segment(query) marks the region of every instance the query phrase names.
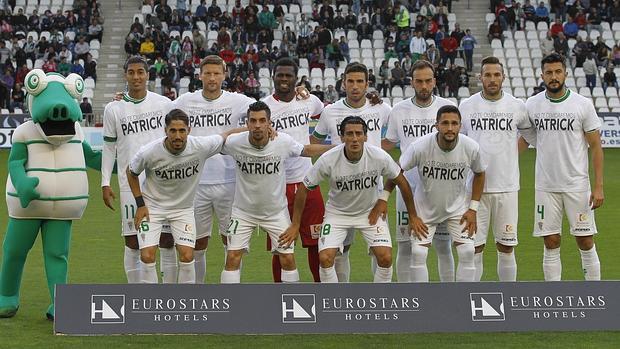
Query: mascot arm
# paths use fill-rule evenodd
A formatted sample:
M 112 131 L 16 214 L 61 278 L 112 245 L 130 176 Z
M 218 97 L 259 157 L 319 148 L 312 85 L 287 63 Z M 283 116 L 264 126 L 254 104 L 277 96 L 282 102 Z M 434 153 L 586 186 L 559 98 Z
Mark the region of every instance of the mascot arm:
M 82 144 L 86 165 L 91 168 L 96 170 L 101 171 L 102 165 L 102 152 L 93 150 L 87 141 L 83 141 Z M 117 167 L 115 162 L 111 173 L 117 173 Z
M 35 189 L 39 183 L 39 179 L 36 177 L 29 177 L 26 172 L 25 165 L 28 159 L 28 151 L 25 143 L 15 142 L 12 146 L 9 157 L 9 171 L 12 183 L 16 190 L 19 197 L 21 206 L 25 209 L 32 200 L 38 199 L 40 195 Z

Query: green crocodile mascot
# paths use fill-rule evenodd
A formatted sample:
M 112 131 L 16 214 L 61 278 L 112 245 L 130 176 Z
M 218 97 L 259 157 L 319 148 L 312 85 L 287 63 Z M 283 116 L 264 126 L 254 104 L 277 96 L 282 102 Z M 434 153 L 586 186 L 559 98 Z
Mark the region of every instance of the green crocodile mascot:
M 3 245 L 2 267 L 0 271 L 0 317 L 13 317 L 19 308 L 19 296 L 22 274 L 27 255 L 40 231 L 42 238 L 44 262 L 51 302 L 46 313 L 48 319 L 53 320 L 55 285 L 67 283 L 68 256 L 71 233 L 72 221 L 81 218 L 88 202 L 88 183 L 86 166 L 100 170 L 101 153 L 93 151 L 85 139 L 79 123 L 83 117 L 78 103 L 84 90 L 84 81 L 78 74 L 70 74 L 66 78 L 56 73 L 45 74 L 41 69 L 33 69 L 25 78 L 25 88 L 28 94 L 27 101 L 32 120 L 21 125 L 14 131 L 9 159 L 9 174 L 6 186 L 6 199 L 9 218 L 7 230 Z

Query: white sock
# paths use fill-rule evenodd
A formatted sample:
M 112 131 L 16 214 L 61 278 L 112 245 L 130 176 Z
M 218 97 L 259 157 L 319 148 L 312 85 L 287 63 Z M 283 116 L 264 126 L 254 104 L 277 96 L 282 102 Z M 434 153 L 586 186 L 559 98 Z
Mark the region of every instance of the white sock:
M 297 269 L 291 270 L 283 270 L 282 268 L 281 273 L 281 279 L 283 283 L 295 283 L 299 282 L 299 274 Z
M 472 243 L 458 245 L 456 248 L 458 256 L 458 264 L 456 274 L 456 282 L 470 282 L 474 281 L 476 269 L 474 265 L 474 255 L 475 249 Z
M 584 271 L 585 280 L 601 280 L 600 263 L 598 255 L 596 249 L 595 244 L 591 249 L 586 251 L 580 250 L 583 271 Z
M 560 251 L 560 247 L 553 249 L 547 249 L 545 246 L 544 250 L 543 261 L 543 269 L 545 281 L 560 281 L 561 277 L 562 269 Z
M 206 249 L 204 250 L 194 250 L 194 256 L 195 278 L 197 284 L 201 284 L 205 283 L 206 271 Z
M 176 283 L 177 281 L 178 263 L 176 250 L 175 246 L 171 248 L 160 248 L 160 267 L 162 275 L 162 283 Z
M 321 283 L 337 283 L 339 282 L 337 274 L 335 268 L 335 266 L 334 266 L 327 268 L 319 267 L 319 271 Z
M 483 266 L 483 251 L 474 254 L 474 264 L 476 269 L 475 274 L 474 281 L 481 281 L 481 278 L 483 274 L 484 269 Z M 499 261 L 498 263 L 498 269 L 499 267 Z
M 191 262 L 179 262 L 178 279 L 178 284 L 196 283 L 195 262 L 193 259 Z
M 124 254 L 124 267 L 127 278 L 128 283 L 132 284 L 133 283 L 140 283 L 140 251 L 137 249 L 132 249 L 126 246 L 125 245 Z
M 334 266 L 338 281 L 338 282 L 349 283 L 350 271 L 349 250 L 340 255 L 336 255 L 335 260 Z
M 398 282 L 412 282 L 412 250 L 411 241 L 399 241 L 396 259 L 396 274 Z
M 393 272 L 391 266 L 386 268 L 377 265 L 376 271 L 374 274 L 374 281 L 372 282 L 379 283 L 387 283 L 391 282 Z
M 411 278 L 412 282 L 428 282 L 429 278 L 427 265 L 428 247 L 423 246 L 418 244 L 412 243 L 412 264 L 411 266 L 412 274 Z
M 498 251 L 497 273 L 498 275 L 499 281 L 513 282 L 516 281 L 517 271 L 517 267 L 515 255 L 514 251 L 510 253 L 506 253 Z
M 451 240 L 444 240 L 434 239 L 432 244 L 435 249 L 437 255 L 438 261 L 438 267 L 439 277 L 441 282 L 453 282 L 455 279 L 455 273 L 454 258 L 452 253 Z
M 229 284 L 240 283 L 240 270 L 229 271 L 223 270 L 221 274 L 221 283 L 224 284 Z
M 156 267 L 156 263 L 149 263 L 139 262 L 141 263 L 140 270 L 140 283 L 150 283 L 154 284 L 158 283 L 158 279 Z
M 373 252 L 372 254 L 371 252 L 370 256 L 371 270 L 372 275 L 375 275 L 377 270 L 378 265 L 377 262 L 376 257 Z

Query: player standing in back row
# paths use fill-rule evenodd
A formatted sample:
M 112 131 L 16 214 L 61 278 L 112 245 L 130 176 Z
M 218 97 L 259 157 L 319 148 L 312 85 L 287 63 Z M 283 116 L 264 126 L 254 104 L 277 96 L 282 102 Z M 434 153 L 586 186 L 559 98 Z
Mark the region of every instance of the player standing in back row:
M 497 272 L 499 281 L 516 281 L 517 269 L 514 248 L 518 243 L 517 227 L 518 219 L 519 159 L 519 132 L 527 132 L 531 127 L 524 102 L 501 90 L 505 76 L 502 63 L 495 57 L 485 57 L 481 63 L 481 80 L 483 87 L 482 91 L 462 101 L 459 107 L 463 120 L 463 132 L 479 143 L 480 149 L 488 164 L 485 174 L 485 184 L 477 216 L 478 228 L 475 238 L 475 249 L 476 281 L 480 281 L 483 271 L 483 253 L 489 230 L 493 230 L 497 252 Z
M 564 84 L 567 75 L 565 61 L 562 56 L 552 53 L 542 59 L 542 78 L 547 88 L 545 92 L 537 94 L 526 101 L 526 107 L 536 134 L 535 209 L 534 236 L 543 237 L 544 242 L 543 270 L 546 281 L 561 281 L 562 267 L 560 257 L 562 223 L 563 213 L 567 216 L 571 234 L 575 236 L 581 256 L 582 266 L 586 280 L 600 280 L 600 264 L 593 237 L 597 232 L 593 210 L 601 206 L 604 200 L 603 185 L 603 154 L 599 131 L 601 124 L 591 100 L 580 95 L 566 88 Z M 588 147 L 591 153 L 594 173 L 593 189 L 591 189 L 588 168 Z

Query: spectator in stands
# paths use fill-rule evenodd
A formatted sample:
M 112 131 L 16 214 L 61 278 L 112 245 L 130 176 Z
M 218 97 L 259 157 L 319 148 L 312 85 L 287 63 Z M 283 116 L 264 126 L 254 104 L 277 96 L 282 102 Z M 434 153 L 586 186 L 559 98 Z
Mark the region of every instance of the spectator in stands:
M 618 1 L 613 1 L 613 4 L 610 10 L 610 16 L 613 22 L 617 22 L 620 21 L 620 2 Z
M 432 18 L 436 13 L 436 9 L 434 5 L 428 0 L 424 0 L 424 4 L 420 7 L 419 14 L 427 18 Z M 405 8 L 405 6 L 401 6 L 401 8 Z
M 525 18 L 525 14 L 519 2 L 514 3 L 508 10 L 508 25 L 511 30 L 521 30 L 524 26 Z
M 409 10 L 404 6 L 397 2 L 394 7 L 395 17 L 395 23 L 397 27 L 399 32 L 405 31 L 409 32 L 410 23 L 410 19 Z
M 311 86 L 306 75 L 303 75 L 300 80 L 296 85 L 297 86 L 302 86 L 306 88 L 309 92 L 311 90 Z
M 574 21 L 577 25 L 580 31 L 581 30 L 586 30 L 587 22 L 588 24 L 587 19 L 585 13 L 583 9 L 582 9 L 578 11 L 576 16 L 574 17 Z
M 410 47 L 411 41 L 407 32 L 404 31 L 400 33 L 400 37 L 395 47 L 395 50 L 398 56 L 398 59 L 401 60 L 404 56 L 404 55 L 409 53 L 410 51 Z
M 57 68 L 57 72 L 65 77 L 69 75 L 71 70 L 71 64 L 69 63 L 68 62 L 66 57 L 61 57 L 60 63 L 59 63 Z
M 615 44 L 613 48 L 611 58 L 613 62 L 614 66 L 616 66 L 620 65 L 620 46 L 619 44 Z
M 86 126 L 92 126 L 93 116 L 93 111 L 92 106 L 87 97 L 83 97 L 82 101 L 80 104 L 80 108 L 82 112 L 84 118 L 86 122 Z
M 354 12 L 350 10 L 345 18 L 345 27 L 344 27 L 347 31 L 350 30 L 356 30 L 357 24 L 358 24 L 358 20 L 357 16 L 353 13 Z
M 405 75 L 406 77 L 410 76 L 411 70 L 413 63 L 413 61 L 410 54 L 406 53 L 400 63 L 401 64 L 401 68 L 405 71 Z M 421 57 L 421 59 L 423 59 L 427 60 L 427 59 L 424 53 Z
M 564 29 L 563 31 L 565 36 L 569 39 L 573 38 L 573 39 L 577 37 L 579 29 L 578 25 L 574 22 L 573 17 L 569 16 L 567 21 L 568 22 L 564 24 Z
M 598 68 L 592 54 L 588 54 L 583 64 L 583 69 L 586 79 L 586 85 L 590 90 L 591 93 L 596 86 L 596 82 L 598 73 Z
M 57 70 L 57 65 L 53 56 L 52 56 L 43 64 L 41 68 L 45 73 L 56 72 Z
M 97 64 L 90 53 L 86 53 L 86 60 L 84 64 L 84 77 L 85 79 L 89 77 L 96 81 L 97 80 L 96 67 Z
M 616 88 L 616 94 L 619 88 L 616 75 L 614 71 L 614 66 L 610 65 L 606 67 L 606 71 L 603 77 L 602 84 L 603 89 L 606 95 L 606 91 L 608 87 L 612 86 Z
M 386 27 L 386 20 L 381 7 L 375 7 L 374 12 L 371 17 L 370 21 L 371 27 L 372 25 L 373 30 L 377 30 L 384 31 Z
M 435 44 L 431 43 L 430 43 L 428 48 L 425 54 L 427 60 L 433 65 L 436 70 L 441 63 L 441 59 L 440 52 L 435 46 Z
M 344 60 L 344 58 L 341 53 L 340 51 L 340 47 L 339 42 L 337 39 L 333 39 L 331 43 L 326 47 L 326 55 L 328 64 L 327 65 L 328 68 L 338 68 L 339 62 L 339 61 Z
M 550 29 L 550 33 L 553 38 L 557 37 L 557 36 L 559 33 L 564 31 L 564 26 L 563 28 L 562 20 L 558 17 L 557 16 L 555 22 L 551 25 Z
M 44 36 L 39 39 L 39 40 L 35 46 L 36 48 L 36 57 L 37 59 L 42 58 L 47 51 L 47 50 L 50 46 L 50 44 L 45 36 Z
M 90 44 L 85 41 L 85 37 L 81 36 L 75 46 L 74 49 L 75 54 L 78 59 L 85 59 L 86 55 L 90 50 Z M 150 40 L 150 38 L 145 38 L 146 42 L 150 42 L 144 46 L 144 42 L 140 48 L 140 53 L 147 56 L 150 54 L 152 55 L 155 51 L 154 44 Z
M 577 40 L 572 50 L 573 55 L 574 53 L 575 59 L 575 67 L 582 67 L 584 62 L 591 52 L 589 49 L 589 46 L 587 42 L 583 40 L 579 35 L 576 40 Z
M 22 85 L 24 84 L 25 76 L 29 73 L 30 69 L 29 70 L 27 66 L 24 62 L 24 64 L 20 65 L 18 70 L 17 70 L 15 79 L 15 83 L 18 83 Z
M 336 82 L 335 88 L 336 90 L 339 94 L 340 98 L 344 98 L 346 96 L 346 92 L 343 85 L 344 77 L 344 73 L 341 73 L 339 78 Z
M 28 17 L 28 22 L 27 26 L 29 31 L 39 31 L 40 29 L 40 19 L 38 14 L 38 10 L 34 9 L 32 14 Z
M 382 90 L 383 92 L 383 97 L 387 97 L 387 92 L 390 85 L 391 76 L 390 75 L 390 71 L 387 60 L 383 60 L 380 67 L 379 66 L 379 71 L 377 89 L 380 95 Z
M 589 34 L 592 29 L 599 31 L 600 32 L 604 31 L 601 25 L 602 19 L 598 12 L 596 8 L 592 7 L 591 7 L 586 17 L 587 24 L 586 25 L 586 29 Z
M 535 21 L 536 11 L 536 10 L 532 4 L 531 6 L 530 0 L 525 0 L 525 2 L 522 8 L 523 9 L 524 19 L 526 21 Z
M 261 97 L 260 90 L 261 83 L 255 78 L 253 70 L 248 72 L 248 76 L 246 79 L 244 83 L 245 87 L 244 91 L 247 96 L 254 98 L 258 100 Z
M 601 36 L 599 36 L 593 50 L 596 56 L 595 57 L 597 66 L 601 67 L 605 67 L 607 66 L 611 56 L 611 48 L 605 44 Z
M 84 69 L 83 64 L 80 64 L 80 60 L 76 59 L 74 59 L 71 69 L 71 73 L 74 73 L 79 75 L 82 77 L 84 77 Z
M 507 30 L 508 28 L 508 13 L 507 8 L 504 2 L 505 1 L 499 1 L 495 9 L 495 12 L 496 18 L 499 22 L 499 23 L 502 28 L 502 30 Z
M 418 31 L 415 36 L 411 39 L 409 48 L 409 52 L 411 53 L 412 58 L 412 62 L 414 63 L 426 52 L 427 48 L 426 41 L 422 36 L 422 32 Z
M 95 39 L 99 40 L 101 43 L 102 39 L 103 29 L 101 25 L 93 18 L 89 27 L 88 28 L 88 39 L 89 41 Z
M 310 93 L 314 95 L 322 101 L 320 102 L 324 102 L 325 98 L 324 92 L 322 90 L 321 85 L 316 85 L 314 91 L 313 89 Z
M 459 87 L 465 87 L 469 88 L 469 76 L 467 70 L 466 71 L 465 67 L 458 67 L 460 73 L 459 76 Z
M 332 84 L 329 84 L 327 89 L 324 94 L 324 100 L 323 98 L 324 103 L 329 104 L 335 103 L 339 98 L 339 95 Z
M 7 48 L 4 40 L 0 40 L 0 71 L 3 71 L 5 66 L 10 65 L 11 65 L 11 53 L 9 49 Z
M 376 89 L 376 77 L 374 74 L 373 69 L 369 69 L 368 74 L 368 82 L 369 88 Z
M 33 37 L 29 35 L 27 40 L 23 45 L 23 49 L 25 53 L 27 58 L 31 59 L 31 60 L 33 64 L 36 59 L 36 42 L 34 42 Z
M 413 27 L 414 32 L 418 32 L 419 31 L 425 34 L 428 27 L 428 23 L 425 17 L 421 15 L 417 15 L 414 24 L 414 29 Z
M 161 22 L 166 22 L 167 24 L 170 20 L 172 15 L 172 10 L 170 6 L 168 5 L 166 0 L 160 0 L 160 3 L 156 6 L 155 7 L 155 12 L 158 18 Z
M 445 81 L 448 88 L 449 93 L 449 97 L 458 97 L 458 91 L 460 79 L 460 72 L 458 68 L 453 64 L 451 64 L 449 69 L 445 73 Z
M 548 26 L 550 22 L 549 16 L 549 12 L 543 1 L 541 1 L 535 11 L 535 14 L 534 21 L 537 25 L 540 21 L 547 23 Z
M 25 16 L 22 8 L 19 8 L 17 14 L 15 14 L 12 18 L 12 24 L 14 28 L 15 31 L 27 31 L 28 29 L 28 18 Z
M 391 72 L 390 85 L 390 94 L 392 94 L 393 88 L 396 86 L 400 86 L 400 88 L 404 90 L 404 86 L 407 84 L 406 77 L 406 73 L 402 68 L 399 62 L 394 62 L 394 68 L 391 69 L 390 74 Z
M 269 11 L 269 9 L 266 4 L 262 6 L 262 10 L 258 15 L 258 20 L 259 28 L 263 29 L 270 30 L 274 29 L 278 27 L 278 23 L 273 13 Z
M 552 35 L 552 31 L 548 30 L 546 34 L 545 38 L 542 39 L 540 43 L 543 56 L 544 57 L 550 54 L 550 53 L 554 52 L 555 48 L 555 43 L 554 39 Z
M 8 66 L 3 69 L 3 74 L 0 78 L 0 102 L 2 108 L 10 108 L 11 99 L 10 98 L 12 89 L 13 91 L 15 81 L 13 77 L 12 66 Z
M 460 52 L 460 56 L 461 58 L 465 58 L 463 54 L 461 40 L 465 37 L 466 33 L 460 28 L 460 24 L 455 22 L 454 27 L 454 28 L 450 34 L 450 36 L 454 37 L 456 39 L 458 47 L 458 51 Z
M 466 70 L 470 73 L 473 69 L 473 53 L 475 46 L 477 42 L 475 38 L 471 33 L 471 29 L 467 29 L 464 36 L 461 41 L 461 46 L 465 55 L 466 66 Z
M 372 40 L 373 29 L 372 28 L 365 18 L 362 18 L 362 23 L 358 24 L 356 29 L 358 36 L 358 41 L 362 42 L 361 41 L 361 40 L 366 39 Z
M 502 42 L 502 46 L 504 42 L 504 38 L 503 31 L 500 25 L 498 20 L 496 19 L 491 25 L 488 30 L 488 35 L 487 35 L 489 42 L 490 43 L 491 43 L 493 39 L 498 39 Z
M 567 9 L 566 4 L 567 0 L 551 0 L 550 3 L 552 10 L 556 17 L 556 19 L 559 19 L 561 23 L 562 22 L 566 19 L 566 15 Z
M 350 55 L 350 50 L 348 42 L 345 36 L 341 36 L 340 39 L 339 44 L 340 52 L 347 64 L 351 61 Z
M 451 36 L 447 36 L 442 41 L 442 46 L 443 50 L 442 63 L 447 66 L 447 61 L 450 60 L 450 64 L 453 65 L 457 54 L 458 44 L 456 39 Z
M 11 113 L 15 112 L 15 108 L 24 109 L 25 94 L 20 83 L 15 83 L 11 95 L 11 104 L 10 102 L 9 109 Z
M 555 51 L 561 55 L 566 58 L 568 58 L 569 50 L 568 42 L 563 32 L 560 32 L 554 41 L 554 47 Z

